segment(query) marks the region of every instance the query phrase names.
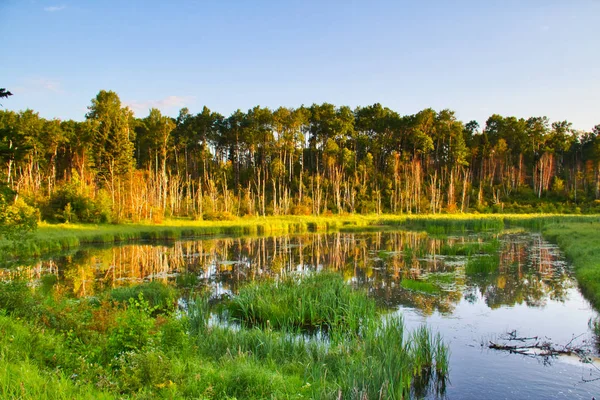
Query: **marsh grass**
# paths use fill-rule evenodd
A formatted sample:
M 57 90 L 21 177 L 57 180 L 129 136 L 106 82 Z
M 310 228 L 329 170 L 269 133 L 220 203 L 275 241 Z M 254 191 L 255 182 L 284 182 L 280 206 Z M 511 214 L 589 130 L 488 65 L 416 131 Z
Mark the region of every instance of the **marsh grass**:
M 0 357 L 0 398 L 7 400 L 37 399 L 42 400 L 68 400 L 72 399 L 95 400 L 97 399 L 102 400 L 117 399 L 115 395 L 97 390 L 93 385 L 75 385 L 72 380 L 61 371 L 49 372 L 41 369 L 35 364 L 27 360 L 15 362 L 8 362 Z
M 542 232 L 544 237 L 548 240 L 557 244 L 565 255 L 573 264 L 576 278 L 584 296 L 598 309 L 600 305 L 600 223 L 592 220 L 585 222 L 562 222 L 546 226 Z
M 210 326 L 206 322 L 194 324 L 205 327 L 204 331 L 197 331 L 199 351 L 207 355 L 225 354 L 233 349 L 260 362 L 271 363 L 301 372 L 310 385 L 312 397 L 360 399 L 383 398 L 396 399 L 407 398 L 415 384 L 428 386 L 430 379 L 448 372 L 448 350 L 438 335 L 434 337 L 425 326 L 410 334 L 405 332 L 402 317 L 392 315 L 382 317 L 376 314 L 373 301 L 364 292 L 350 289 L 339 276 L 327 272 L 300 277 L 286 278 L 282 282 L 260 281 L 241 289 L 239 295 L 231 300 L 227 308 L 229 317 L 243 323 L 239 331 L 223 326 Z M 192 306 L 190 320 L 195 320 L 197 315 L 207 316 L 206 311 L 194 311 Z M 306 335 L 307 329 L 325 328 L 319 335 Z
M 470 257 L 465 265 L 465 275 L 474 275 L 489 274 L 497 272 L 499 269 L 500 263 L 500 259 L 498 254 L 491 254 L 479 255 Z
M 407 279 L 403 279 L 400 283 L 402 287 L 408 290 L 429 294 L 434 295 L 440 294 L 441 290 L 438 286 L 432 283 L 424 281 L 418 280 Z
M 487 254 L 498 251 L 500 247 L 500 241 L 495 237 L 491 238 L 488 238 L 484 240 L 476 242 L 470 242 L 454 243 L 450 244 L 446 242 L 441 247 L 439 253 L 440 255 L 461 256 L 471 256 L 477 254 Z
M 448 286 L 454 284 L 456 280 L 456 274 L 453 272 L 443 273 L 437 272 L 439 273 L 430 273 L 425 276 L 425 281 L 433 284 L 439 286 Z
M 286 327 L 298 328 L 309 331 L 320 330 L 328 330 L 342 328 L 350 332 L 357 332 L 363 323 L 375 317 L 375 302 L 360 292 L 352 290 L 343 280 L 340 275 L 332 273 L 321 273 L 298 276 L 289 276 L 276 280 L 270 280 L 252 283 L 241 288 L 238 294 L 228 303 L 227 308 L 232 318 L 249 326 L 269 327 L 275 329 Z

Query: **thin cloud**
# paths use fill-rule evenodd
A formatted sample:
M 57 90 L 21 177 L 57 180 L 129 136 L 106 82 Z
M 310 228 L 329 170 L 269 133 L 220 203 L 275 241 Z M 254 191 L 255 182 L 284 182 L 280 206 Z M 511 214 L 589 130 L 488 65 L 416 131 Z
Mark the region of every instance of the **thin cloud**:
M 65 93 L 60 82 L 56 80 L 40 77 L 35 78 L 29 78 L 21 80 L 21 84 L 13 87 L 15 91 L 25 94 L 37 94 L 50 92 L 56 94 L 63 94 Z
M 57 12 L 62 10 L 66 8 L 66 5 L 62 4 L 64 5 L 54 6 L 49 6 L 44 8 L 44 11 L 49 12 Z
M 27 82 L 32 89 L 35 89 L 49 91 L 56 93 L 62 93 L 63 91 L 61 87 L 61 83 L 58 81 L 49 79 L 41 78 L 31 79 Z
M 156 108 L 162 111 L 171 109 L 176 108 L 180 108 L 186 106 L 196 98 L 193 96 L 179 96 L 171 95 L 159 100 L 135 101 L 129 101 L 124 103 L 133 110 L 135 114 L 143 114 L 147 113 L 152 108 Z

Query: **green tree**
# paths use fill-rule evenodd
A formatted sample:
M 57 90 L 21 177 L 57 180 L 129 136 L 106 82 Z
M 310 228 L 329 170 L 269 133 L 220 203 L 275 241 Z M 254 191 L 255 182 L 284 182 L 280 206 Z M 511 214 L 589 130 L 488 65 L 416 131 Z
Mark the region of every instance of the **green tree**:
M 107 186 L 110 190 L 113 208 L 118 205 L 117 216 L 120 216 L 120 207 L 123 202 L 124 190 L 121 186 L 122 181 L 127 180 L 127 174 L 133 169 L 135 132 L 130 127 L 133 117 L 132 111 L 127 107 L 122 107 L 120 99 L 115 92 L 102 90 L 92 101 L 85 118 L 92 123 L 93 135 L 92 141 L 94 162 L 98 183 L 102 186 Z

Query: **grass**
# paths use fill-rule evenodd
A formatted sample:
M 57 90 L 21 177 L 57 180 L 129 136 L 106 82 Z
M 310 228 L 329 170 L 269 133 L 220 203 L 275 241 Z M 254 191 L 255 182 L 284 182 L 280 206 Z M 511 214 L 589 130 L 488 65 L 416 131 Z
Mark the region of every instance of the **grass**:
M 430 380 L 443 379 L 448 370 L 448 352 L 440 337 L 423 328 L 413 333 L 405 332 L 401 316 L 380 316 L 365 292 L 352 290 L 341 278 L 330 274 L 318 274 L 291 280 L 274 289 L 272 280 L 256 283 L 245 289 L 265 294 L 272 289 L 270 299 L 292 315 L 302 315 L 297 311 L 310 309 L 283 306 L 291 294 L 310 297 L 314 314 L 308 325 L 320 326 L 321 321 L 334 321 L 327 332 L 320 335 L 306 335 L 302 329 L 307 323 L 298 324 L 294 318 L 282 318 L 279 326 L 251 324 L 236 327 L 212 323 L 211 314 L 216 310 L 204 296 L 189 299 L 184 315 L 169 309 L 157 309 L 143 296 L 164 292 L 160 288 L 147 285 L 135 292 L 107 292 L 92 301 L 67 297 L 60 283 L 36 288 L 17 282 L 3 283 L 0 299 L 0 398 L 20 398 L 179 399 L 198 398 L 207 399 L 320 398 L 377 399 L 382 398 L 399 399 L 407 397 L 417 384 L 427 386 Z
M 112 289 L 109 295 L 110 299 L 119 302 L 127 303 L 132 299 L 138 299 L 140 296 L 148 302 L 150 307 L 152 307 L 158 310 L 166 310 L 173 309 L 177 300 L 177 292 L 173 287 L 165 285 L 157 281 L 151 281 L 153 282 L 139 284 L 134 286 L 125 286 Z
M 489 274 L 497 272 L 499 269 L 500 261 L 498 253 L 494 254 L 478 255 L 469 258 L 465 266 L 465 271 L 466 275 Z
M 403 279 L 400 284 L 404 288 L 408 290 L 425 293 L 427 294 L 431 294 L 435 295 L 440 293 L 440 288 L 432 283 L 418 280 L 407 279 Z
M 428 282 L 438 286 L 448 286 L 454 284 L 456 281 L 456 275 L 453 271 L 448 273 L 430 273 L 426 275 L 425 280 Z
M 432 379 L 445 379 L 448 371 L 448 352 L 439 335 L 434 336 L 425 326 L 406 336 L 401 316 L 378 317 L 374 312 L 374 302 L 361 291 L 351 291 L 338 275 L 320 273 L 299 278 L 287 278 L 281 282 L 266 281 L 253 284 L 246 288 L 252 292 L 250 296 L 242 289 L 238 298 L 234 298 L 228 308 L 230 318 L 253 327 L 237 332 L 221 327 L 209 328 L 199 334 L 199 346 L 209 352 L 216 350 L 217 355 L 233 348 L 246 354 L 251 354 L 256 360 L 292 368 L 300 367 L 311 386 L 313 398 L 386 398 L 397 399 L 406 398 L 414 386 L 426 387 Z M 300 334 L 308 327 L 315 328 L 327 326 L 326 340 Z M 305 296 L 308 307 L 295 300 L 299 294 Z M 282 309 L 299 318 L 281 318 Z M 253 311 L 247 311 L 253 304 L 258 304 Z M 359 321 L 358 330 L 354 321 Z M 209 324 L 198 324 L 205 327 Z
M 593 304 L 596 309 L 600 308 L 600 222 L 590 221 L 588 222 L 561 222 L 546 226 L 542 232 L 544 237 L 548 240 L 557 244 L 565 255 L 574 265 L 576 278 L 584 296 Z
M 342 329 L 352 332 L 358 332 L 361 325 L 375 317 L 375 302 L 361 293 L 352 290 L 343 280 L 340 275 L 332 273 L 322 273 L 303 276 L 290 276 L 275 280 L 264 281 L 250 284 L 240 289 L 239 294 L 232 299 L 227 306 L 231 317 L 250 326 L 270 327 L 276 329 L 288 327 L 311 331 L 321 329 L 325 330 Z
M 442 338 L 424 327 L 406 333 L 402 319 L 396 315 L 382 316 L 364 292 L 353 290 L 335 275 L 324 274 L 262 281 L 241 288 L 240 295 L 231 299 L 222 317 L 241 322 L 241 326 L 216 325 L 211 317 L 216 309 L 205 297 L 191 297 L 183 314 L 175 310 L 173 292 L 157 283 L 109 291 L 94 298 L 71 298 L 59 280 L 48 276 L 38 288 L 19 281 L 0 283 L 0 398 L 92 398 L 109 399 L 192 398 L 215 399 L 238 398 L 336 398 L 353 399 L 427 397 L 426 391 L 432 383 L 441 391 L 449 370 L 449 354 Z M 600 304 L 600 236 L 600 222 L 597 216 L 441 216 L 373 216 L 258 218 L 216 222 L 173 221 L 160 225 L 44 225 L 28 239 L 17 242 L 0 242 L 0 257 L 5 261 L 17 256 L 28 257 L 90 243 L 105 243 L 149 239 L 170 239 L 206 235 L 255 235 L 323 230 L 337 230 L 385 224 L 390 229 L 427 229 L 436 233 L 449 231 L 492 230 L 504 226 L 542 229 L 545 237 L 556 242 L 575 265 L 577 278 L 586 296 L 597 308 Z M 444 251 L 469 256 L 465 273 L 482 276 L 496 273 L 499 263 L 498 255 L 480 255 L 495 245 L 455 244 Z M 403 287 L 422 293 L 434 293 L 446 278 L 420 280 L 402 280 Z M 188 289 L 195 286 L 194 276 L 181 278 Z M 305 334 L 315 330 L 321 331 L 318 335 Z
M 457 256 L 470 256 L 476 254 L 486 254 L 498 251 L 501 242 L 496 238 L 489 238 L 491 239 L 480 242 L 465 242 L 449 243 L 447 242 L 442 245 L 438 254 L 444 255 Z

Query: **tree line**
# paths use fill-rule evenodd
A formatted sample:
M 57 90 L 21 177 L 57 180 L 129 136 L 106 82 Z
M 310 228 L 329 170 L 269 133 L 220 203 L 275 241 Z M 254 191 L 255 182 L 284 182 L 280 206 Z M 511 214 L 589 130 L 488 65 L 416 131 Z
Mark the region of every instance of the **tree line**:
M 183 108 L 176 119 L 164 115 L 152 108 L 146 118 L 136 118 L 113 91 L 100 91 L 90 104 L 84 121 L 45 119 L 33 111 L 0 111 L 0 179 L 5 190 L 14 194 L 10 200 L 39 210 L 45 220 L 93 222 L 155 220 L 176 216 L 212 219 L 251 215 L 370 213 L 517 212 L 591 212 L 600 209 L 600 124 L 590 132 L 575 131 L 567 120 L 550 123 L 547 117 L 518 118 L 493 114 L 482 128 L 474 120 L 463 124 L 451 110 L 425 109 L 413 115 L 403 115 L 379 104 L 354 109 L 325 103 L 308 107 L 271 109 L 258 106 L 224 116 L 205 107 L 196 115 Z

